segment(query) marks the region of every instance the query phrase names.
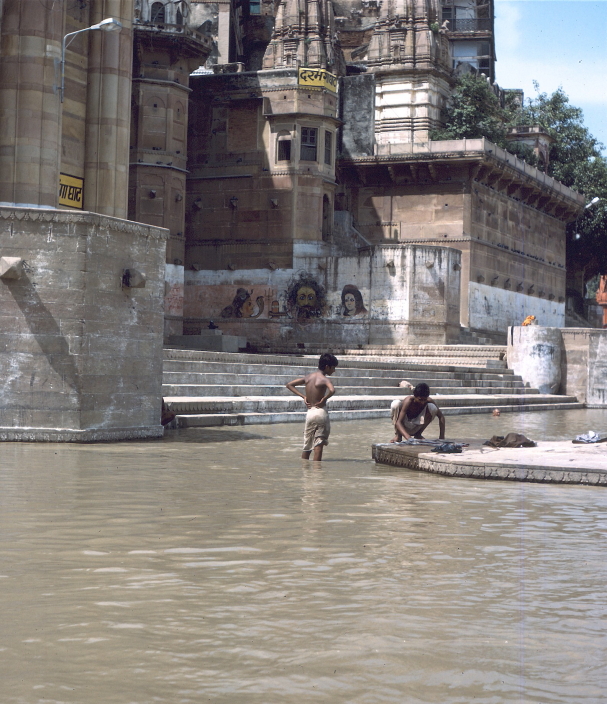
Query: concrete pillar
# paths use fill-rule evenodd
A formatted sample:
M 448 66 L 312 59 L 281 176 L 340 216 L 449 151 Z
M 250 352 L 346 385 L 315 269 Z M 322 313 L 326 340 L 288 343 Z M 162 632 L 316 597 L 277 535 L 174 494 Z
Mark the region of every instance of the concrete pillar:
M 535 325 L 508 327 L 508 339 L 507 358 L 508 368 L 513 370 L 516 374 L 521 376 L 524 382 L 532 388 L 537 388 L 543 394 L 558 394 L 561 382 L 561 353 L 563 345 L 563 340 L 560 328 L 543 327 Z
M 59 183 L 60 56 L 64 24 L 64 1 L 42 3 L 37 0 L 5 0 L 2 4 L 0 73 L 0 202 L 41 207 L 57 207 Z
M 133 0 L 93 0 L 90 17 L 91 25 L 111 16 L 123 24 L 121 32 L 90 32 L 85 161 L 84 209 L 90 211 L 121 218 L 127 218 L 128 198 L 130 109 L 132 70 L 132 32 Z

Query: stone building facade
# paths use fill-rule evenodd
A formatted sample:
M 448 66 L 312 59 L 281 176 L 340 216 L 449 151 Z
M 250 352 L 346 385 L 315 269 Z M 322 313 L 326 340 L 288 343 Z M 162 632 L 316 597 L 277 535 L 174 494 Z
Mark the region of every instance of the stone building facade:
M 460 326 L 502 334 L 511 323 L 531 313 L 550 326 L 564 324 L 565 225 L 580 213 L 584 198 L 485 141 L 429 142 L 452 89 L 457 42 L 466 41 L 444 22 L 446 2 L 430 0 L 91 0 L 86 2 L 6 0 L 0 3 L 0 220 L 0 296 L 2 300 L 0 372 L 5 385 L 0 408 L 0 437 L 94 439 L 159 435 L 162 337 L 198 332 L 213 319 L 224 329 L 260 346 L 296 346 L 305 343 L 352 345 L 457 341 Z M 113 358 L 115 363 L 108 391 L 102 387 Z M 134 357 L 148 374 L 132 376 Z
M 94 0 L 80 3 L 3 0 L 0 30 L 0 335 L 0 440 L 96 441 L 161 436 L 160 426 L 163 307 L 167 230 L 127 220 L 130 152 L 134 0 Z
M 303 272 L 337 301 L 348 282 L 327 277 L 336 261 L 343 272 L 349 255 L 413 245 L 460 250 L 460 326 L 504 337 L 507 326 L 530 314 L 550 325 L 565 324 L 565 227 L 583 208 L 583 198 L 488 141 L 430 142 L 429 132 L 440 124 L 441 112 L 454 83 L 454 52 L 461 41 L 493 41 L 492 6 L 486 11 L 475 3 L 459 3 L 454 11 L 462 22 L 452 32 L 442 19 L 448 3 L 433 0 L 315 3 L 279 2 L 274 27 L 261 62 L 250 63 L 245 51 L 231 55 L 232 64 L 209 65 L 192 78 L 189 174 L 187 181 L 184 308 L 184 332 L 196 333 L 212 319 L 234 334 L 247 335 L 253 344 L 304 342 L 312 336 L 312 326 L 291 329 L 287 323 L 294 318 L 285 305 L 290 284 Z M 368 344 L 458 341 L 453 326 L 409 336 L 395 319 L 392 337 L 378 332 L 383 326 L 362 326 L 355 342 Z M 347 345 L 353 333 L 334 324 L 340 306 L 333 303 L 315 320 L 314 339 L 322 342 L 322 320 L 326 320 L 326 341 Z M 263 301 L 264 311 L 256 304 L 255 320 L 230 319 L 226 312 L 238 294 L 253 301 Z M 240 46 L 246 47 L 251 9 L 241 5 Z M 493 50 L 489 67 L 473 65 L 493 76 Z M 372 320 L 379 309 L 364 306 Z

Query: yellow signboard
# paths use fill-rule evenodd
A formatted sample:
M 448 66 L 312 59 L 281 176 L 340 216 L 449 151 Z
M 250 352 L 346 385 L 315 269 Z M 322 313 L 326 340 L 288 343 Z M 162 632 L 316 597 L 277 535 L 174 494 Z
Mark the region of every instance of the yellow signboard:
M 338 80 L 336 76 L 323 69 L 299 68 L 299 73 L 298 84 L 307 87 L 323 87 L 333 92 L 337 92 L 337 84 Z
M 83 209 L 83 193 L 84 179 L 61 173 L 60 178 L 59 206 L 65 206 L 79 209 Z

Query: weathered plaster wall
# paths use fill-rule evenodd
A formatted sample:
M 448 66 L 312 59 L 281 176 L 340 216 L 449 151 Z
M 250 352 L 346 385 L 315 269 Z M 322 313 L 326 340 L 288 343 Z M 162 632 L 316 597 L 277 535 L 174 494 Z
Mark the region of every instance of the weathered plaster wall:
M 0 210 L 0 256 L 25 259 L 25 273 L 16 280 L 0 280 L 0 440 L 90 441 L 159 436 L 163 432 L 160 423 L 162 360 L 163 300 L 165 269 L 166 230 L 90 213 L 5 207 Z M 144 288 L 123 288 L 122 283 L 123 270 L 137 269 L 148 278 Z
M 514 326 L 508 328 L 507 343 L 507 358 L 508 368 L 513 370 L 515 374 L 521 376 L 526 385 L 538 389 L 541 394 L 558 394 L 561 384 L 561 364 L 563 343 L 560 329 L 556 327 L 548 327 L 536 325 Z
M 344 124 L 340 133 L 341 141 L 340 149 L 342 157 L 367 156 L 374 154 L 375 144 L 374 114 L 375 106 L 375 74 L 363 74 L 358 76 L 348 76 L 340 79 L 340 88 L 339 97 L 341 109 L 340 115 Z
M 561 392 L 577 396 L 578 400 L 585 403 L 590 407 L 607 407 L 607 330 L 599 330 L 583 328 L 566 328 L 561 330 L 563 341 L 562 370 L 562 381 Z
M 186 333 L 197 334 L 212 318 L 226 334 L 245 336 L 252 344 L 311 342 L 348 345 L 416 342 L 439 343 L 455 339 L 459 329 L 460 254 L 456 249 L 421 246 L 387 246 L 370 248 L 350 257 L 298 257 L 294 269 L 256 269 L 233 271 L 186 270 L 184 314 Z
M 395 165 L 390 172 L 393 182 L 380 186 L 352 187 L 349 191 L 349 204 L 361 233 L 373 243 L 425 243 L 458 248 L 462 254 L 461 324 L 467 327 L 504 332 L 509 325 L 520 324 L 526 315 L 535 314 L 542 326 L 564 326 L 565 278 L 565 224 L 556 218 L 527 205 L 520 200 L 471 179 L 468 167 L 449 165 L 449 182 L 437 180 L 446 173 L 440 165 L 413 162 L 405 168 Z
M 469 285 L 469 327 L 493 331 L 503 331 L 505 327 L 520 325 L 528 315 L 535 315 L 539 325 L 547 327 L 563 327 L 565 322 L 565 303 L 560 303 L 555 300 L 551 301 L 510 290 L 505 290 L 485 284 L 481 284 L 471 281 Z

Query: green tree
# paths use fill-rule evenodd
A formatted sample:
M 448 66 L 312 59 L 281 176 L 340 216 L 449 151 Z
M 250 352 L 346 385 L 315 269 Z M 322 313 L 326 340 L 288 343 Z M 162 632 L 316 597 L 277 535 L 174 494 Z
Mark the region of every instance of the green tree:
M 535 83 L 537 95 L 525 104 L 521 116 L 523 124 L 539 124 L 554 140 L 550 148 L 550 156 L 547 172 L 557 180 L 585 195 L 588 204 L 595 196 L 600 199 L 597 203 L 585 209 L 579 218 L 567 228 L 567 264 L 569 273 L 580 272 L 582 284 L 578 293 L 583 294 L 583 287 L 587 280 L 599 273 L 607 273 L 607 161 L 603 155 L 603 145 L 591 135 L 584 123 L 583 111 L 569 103 L 569 98 L 561 87 L 550 95 L 539 92 L 539 85 Z
M 567 95 L 561 87 L 550 95 L 540 92 L 539 85 L 535 83 L 536 95 L 521 106 L 514 101 L 514 95 L 506 93 L 501 101 L 484 77 L 469 73 L 459 78 L 443 115 L 444 126 L 433 131 L 429 137 L 434 140 L 474 138 L 485 137 L 499 146 L 541 168 L 531 148 L 524 144 L 509 142 L 506 138 L 508 131 L 516 125 L 540 125 L 554 140 L 551 145 L 547 173 L 557 180 L 585 195 L 588 203 L 597 196 L 600 200 L 596 204 L 586 209 L 575 222 L 567 227 L 567 265 L 570 272 L 581 274 L 582 286 L 578 286 L 580 295 L 586 281 L 599 273 L 607 273 L 607 161 L 603 155 L 603 145 L 591 135 L 584 123 L 582 110 L 570 104 Z
M 497 144 L 501 144 L 505 142 L 508 114 L 501 104 L 499 99 L 484 76 L 471 73 L 460 76 L 443 114 L 444 127 L 433 131 L 429 137 L 433 140 L 445 140 L 470 139 L 484 137 Z

